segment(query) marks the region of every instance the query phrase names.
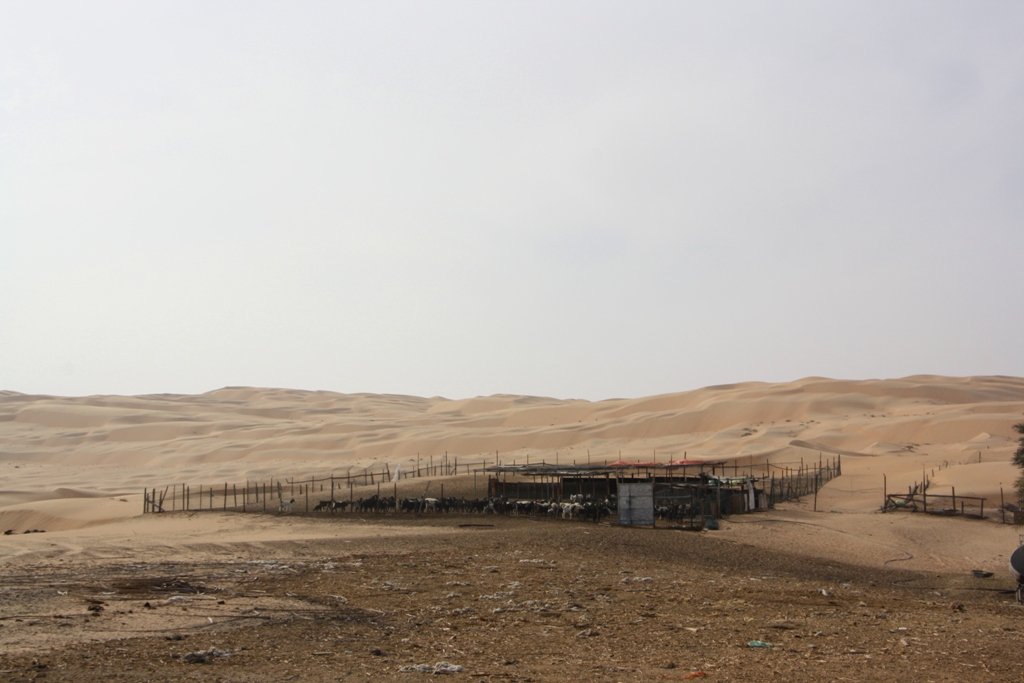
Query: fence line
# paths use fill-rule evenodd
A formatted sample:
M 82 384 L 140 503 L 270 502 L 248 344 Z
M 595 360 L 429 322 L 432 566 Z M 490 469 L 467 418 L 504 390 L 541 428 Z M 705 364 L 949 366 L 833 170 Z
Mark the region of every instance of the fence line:
M 765 484 L 768 506 L 772 507 L 776 503 L 799 498 L 808 495 L 815 495 L 815 501 L 814 506 L 816 510 L 817 491 L 827 483 L 836 477 L 841 475 L 841 457 L 834 460 L 824 461 L 819 460 L 819 465 L 802 465 L 798 468 L 782 468 L 783 474 L 778 477 L 772 472 L 769 480 Z
M 432 456 L 415 468 L 404 468 L 400 464 L 393 473 L 388 463 L 376 471 L 365 469 L 358 473 L 334 474 L 303 479 L 289 478 L 271 478 L 267 481 L 246 481 L 243 485 L 224 483 L 194 487 L 186 482 L 145 489 L 143 512 L 219 510 L 224 511 L 263 511 L 280 509 L 282 505 L 295 506 L 309 513 L 311 496 L 314 506 L 325 497 L 332 500 L 348 491 L 349 501 L 355 500 L 354 488 L 377 485 L 379 494 L 381 485 L 407 480 L 411 478 L 467 475 L 479 473 L 494 461 L 489 460 L 461 461 L 446 456 L 435 461 Z M 766 463 L 750 463 L 746 465 L 719 465 L 714 468 L 727 478 L 731 468 L 735 477 L 752 477 L 755 467 L 765 473 L 759 478 L 764 489 L 763 494 L 769 507 L 777 503 L 813 494 L 830 480 L 841 474 L 841 458 L 824 461 L 820 456 L 817 465 L 801 463 L 797 468 Z M 544 490 L 553 490 L 549 483 Z
M 223 483 L 210 486 L 201 484 L 196 488 L 187 483 L 179 483 L 145 490 L 143 512 L 218 510 L 265 511 L 284 501 L 294 500 L 296 504 L 302 502 L 307 509 L 310 496 L 329 493 L 332 501 L 336 494 L 348 490 L 351 499 L 355 487 L 396 483 L 410 478 L 470 475 L 493 463 L 482 460 L 460 463 L 458 458 L 438 458 L 436 464 L 431 456 L 427 463 L 415 468 L 406 469 L 399 465 L 393 473 L 387 463 L 376 471 L 366 470 L 352 474 L 351 469 L 344 475 L 312 476 L 306 479 L 284 478 L 270 478 L 269 483 L 265 481 L 246 481 L 244 485 Z

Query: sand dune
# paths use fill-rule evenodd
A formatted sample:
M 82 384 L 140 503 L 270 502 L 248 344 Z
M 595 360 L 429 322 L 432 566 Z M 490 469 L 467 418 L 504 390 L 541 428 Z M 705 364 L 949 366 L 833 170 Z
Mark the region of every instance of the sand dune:
M 446 453 L 465 462 L 479 459 L 573 461 L 631 459 L 721 458 L 790 465 L 825 454 L 844 457 L 844 476 L 829 484 L 820 496 L 823 508 L 846 513 L 872 514 L 881 502 L 883 474 L 892 491 L 906 487 L 932 471 L 935 494 L 956 487 L 958 494 L 988 496 L 994 508 L 1000 488 L 1009 489 L 1017 471 L 1007 464 L 1017 442 L 1011 425 L 1024 420 L 1024 378 L 919 376 L 890 380 L 848 381 L 814 377 L 778 384 L 750 382 L 642 398 L 593 401 L 502 395 L 455 400 L 396 395 L 352 394 L 233 386 L 199 395 L 94 396 L 73 398 L 0 392 L 0 528 L 70 530 L 138 514 L 138 491 L 175 482 L 229 482 L 337 472 L 384 464 L 407 467 Z
M 502 459 L 533 457 L 579 457 L 589 450 L 592 458 L 645 457 L 727 457 L 766 454 L 792 458 L 801 448 L 833 453 L 893 456 L 910 452 L 957 459 L 982 449 L 992 459 L 1007 456 L 1014 446 L 1012 426 L 1024 413 L 1024 379 L 1005 377 L 950 378 L 921 376 L 894 380 L 848 381 L 811 378 L 780 384 L 746 383 L 645 398 L 590 401 L 500 395 L 460 400 L 254 388 L 226 388 L 195 396 L 97 396 L 74 398 L 0 393 L 0 465 L 113 465 L 134 472 L 171 475 L 185 464 L 202 468 L 231 463 L 242 480 L 252 466 L 279 459 L 284 467 L 325 469 L 362 466 L 372 461 L 404 462 L 444 453 L 465 458 L 498 452 Z M 95 490 L 121 489 L 121 482 L 111 481 Z M 99 483 L 85 480 L 84 488 Z

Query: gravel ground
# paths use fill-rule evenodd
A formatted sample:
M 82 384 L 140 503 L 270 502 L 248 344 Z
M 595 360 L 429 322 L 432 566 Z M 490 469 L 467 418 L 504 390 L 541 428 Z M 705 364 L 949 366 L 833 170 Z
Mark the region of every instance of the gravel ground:
M 5 572 L 0 590 L 0 679 L 7 681 L 207 681 L 230 682 L 426 680 L 432 675 L 407 668 L 446 662 L 462 670 L 450 676 L 457 681 L 634 681 L 667 680 L 818 681 L 910 679 L 916 681 L 1020 681 L 1024 672 L 1024 610 L 1015 602 L 1010 579 L 870 569 L 742 545 L 707 532 L 637 529 L 571 522 L 455 515 L 407 520 L 407 524 L 451 527 L 449 535 L 237 545 L 223 548 L 224 561 L 190 562 L 186 551 L 180 561 L 140 564 L 111 559 L 77 564 L 74 558 Z M 324 520 L 324 524 L 385 524 L 345 518 Z

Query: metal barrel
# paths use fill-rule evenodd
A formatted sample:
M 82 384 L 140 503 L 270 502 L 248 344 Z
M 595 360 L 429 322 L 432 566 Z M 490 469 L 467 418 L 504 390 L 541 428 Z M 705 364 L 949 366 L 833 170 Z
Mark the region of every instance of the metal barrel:
M 1018 583 L 1024 583 L 1024 555 L 1024 546 L 1019 546 L 1012 554 L 1009 560 L 1009 568 Z

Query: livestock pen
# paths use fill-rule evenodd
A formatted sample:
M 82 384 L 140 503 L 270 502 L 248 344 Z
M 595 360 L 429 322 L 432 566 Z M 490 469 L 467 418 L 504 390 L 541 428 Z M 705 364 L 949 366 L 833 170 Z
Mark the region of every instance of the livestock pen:
M 285 477 L 240 483 L 198 484 L 179 483 L 145 489 L 143 512 L 200 511 L 298 513 L 354 511 L 384 513 L 460 511 L 544 515 L 563 518 L 585 517 L 598 520 L 615 512 L 621 485 L 650 482 L 657 517 L 678 524 L 699 527 L 707 520 L 770 507 L 776 502 L 811 493 L 841 471 L 838 460 L 793 468 L 767 463 L 731 463 L 703 460 L 676 460 L 663 463 L 615 461 L 598 464 L 549 464 L 543 460 L 529 464 L 493 464 L 489 461 L 447 458 L 429 459 L 421 467 L 381 465 L 372 469 L 303 478 Z

